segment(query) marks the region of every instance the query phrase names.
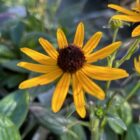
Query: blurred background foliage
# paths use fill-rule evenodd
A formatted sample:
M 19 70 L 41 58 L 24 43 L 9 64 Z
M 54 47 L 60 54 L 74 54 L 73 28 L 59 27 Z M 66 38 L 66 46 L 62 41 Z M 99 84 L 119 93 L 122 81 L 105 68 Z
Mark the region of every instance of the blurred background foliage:
M 108 3 L 116 3 L 130 8 L 134 1 L 128 0 L 49 0 L 0 0 L 0 99 L 1 97 L 0 106 L 0 140 L 21 140 L 19 139 L 28 140 L 88 140 L 90 137 L 90 131 L 85 127 L 88 125 L 89 117 L 88 113 L 86 118 L 82 120 L 76 115 L 74 106 L 72 102 L 71 90 L 63 108 L 60 113 L 55 114 L 51 112 L 50 105 L 52 93 L 55 86 L 54 84 L 34 88 L 27 90 L 18 90 L 18 86 L 20 82 L 35 75 L 34 73 L 27 71 L 16 66 L 17 63 L 23 60 L 32 61 L 19 51 L 21 47 L 28 47 L 44 53 L 38 42 L 38 37 L 43 37 L 47 39 L 57 47 L 56 36 L 56 28 L 61 27 L 66 34 L 69 41 L 72 41 L 77 23 L 80 21 L 84 22 L 86 31 L 85 40 L 87 40 L 91 35 L 97 31 L 102 31 L 104 34 L 102 41 L 97 49 L 104 46 L 112 41 L 113 30 L 109 27 L 108 22 L 111 16 L 114 12 L 106 7 Z M 127 101 L 123 99 L 139 81 L 139 76 L 135 72 L 133 65 L 133 58 L 139 54 L 139 50 L 137 48 L 137 52 L 127 61 L 120 67 L 122 67 L 128 70 L 131 75 L 128 79 L 114 82 L 111 84 L 111 88 L 109 89 L 110 95 L 106 100 L 111 100 L 112 91 L 116 91 L 119 94 L 112 99 L 112 104 L 107 106 L 107 111 L 103 111 L 106 107 L 103 103 L 95 101 L 93 97 L 89 96 L 88 101 L 92 103 L 96 103 L 96 105 L 92 104 L 95 115 L 98 118 L 102 118 L 102 112 L 106 118 L 107 124 L 105 130 L 102 136 L 102 140 L 140 140 L 140 124 L 139 120 L 140 110 L 140 90 L 137 90 L 135 95 Z M 117 57 L 118 60 L 123 57 L 129 48 L 129 44 L 134 41 L 130 37 L 131 31 L 136 25 L 128 25 L 121 29 L 117 38 L 117 40 L 122 40 L 124 44 L 122 45 Z M 97 63 L 100 65 L 106 65 L 106 60 Z M 105 83 L 101 81 L 100 85 L 105 88 Z

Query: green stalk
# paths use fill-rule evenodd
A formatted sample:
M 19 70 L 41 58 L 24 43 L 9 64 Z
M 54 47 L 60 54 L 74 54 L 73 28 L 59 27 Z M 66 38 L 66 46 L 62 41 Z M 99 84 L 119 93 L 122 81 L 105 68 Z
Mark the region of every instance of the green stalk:
M 94 111 L 94 106 L 92 105 L 91 104 L 89 108 L 90 112 L 90 126 L 91 136 L 91 140 L 100 140 L 99 127 L 99 119 L 95 116 Z
M 117 51 L 113 53 L 108 59 L 108 66 L 111 67 L 113 66 L 113 63 L 116 57 Z M 116 41 L 118 32 L 119 30 L 119 28 L 116 28 L 114 31 L 112 43 Z M 111 83 L 111 82 L 112 81 L 108 81 L 107 84 L 106 92 L 109 88 Z
M 140 90 L 140 81 L 137 82 L 137 83 L 127 96 L 126 95 L 125 101 L 129 100 L 137 91 L 139 88 Z
M 99 126 L 99 119 L 95 118 L 97 119 L 91 120 L 91 140 L 100 140 Z
M 122 59 L 121 57 L 121 59 L 117 61 L 116 66 L 117 68 L 121 66 L 125 61 L 130 59 L 132 55 L 132 53 L 133 55 L 136 50 L 137 50 L 138 46 L 138 45 L 140 41 L 139 39 L 136 39 L 133 43 L 129 48 L 126 54 L 125 53 L 125 57 L 124 55 Z
M 114 31 L 112 43 L 116 41 L 119 29 L 120 28 L 116 28 Z

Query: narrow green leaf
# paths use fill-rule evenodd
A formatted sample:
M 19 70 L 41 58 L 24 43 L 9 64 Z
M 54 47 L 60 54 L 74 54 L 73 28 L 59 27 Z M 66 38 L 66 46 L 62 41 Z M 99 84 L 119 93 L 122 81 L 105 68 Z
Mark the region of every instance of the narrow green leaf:
M 11 38 L 14 44 L 16 44 L 18 46 L 21 40 L 24 30 L 24 24 L 22 22 L 18 22 L 15 26 L 11 28 L 11 33 L 10 31 L 11 35 Z
M 19 91 L 16 91 L 7 96 L 3 99 L 0 102 L 0 113 L 10 118 L 13 122 L 14 123 L 15 123 L 18 128 L 21 126 L 24 121 L 28 111 L 29 105 L 29 94 L 28 92 L 17 90 Z
M 126 135 L 125 140 L 140 140 L 140 123 L 138 124 L 133 124 L 129 126 L 131 127 L 129 127 Z
M 0 140 L 21 140 L 21 138 L 18 130 L 11 120 L 7 117 L 0 114 Z
M 30 107 L 31 111 L 32 111 L 39 122 L 39 123 L 51 131 L 56 134 L 62 134 L 68 131 L 67 127 L 66 127 L 71 121 L 66 119 L 63 117 L 53 113 L 49 110 L 45 108 L 44 108 L 41 106 L 33 105 L 35 106 Z
M 76 135 L 71 135 L 73 134 L 69 133 L 69 131 L 66 133 L 60 136 L 60 139 L 63 140 L 67 140 L 65 139 L 72 140 L 86 140 L 86 136 L 83 128 L 79 125 L 74 125 L 76 126 L 73 126 L 71 130 L 73 133 L 74 134 Z
M 111 128 L 107 125 L 104 130 L 104 131 L 101 136 L 101 140 L 118 140 L 117 135 Z
M 107 120 L 109 125 L 114 131 L 115 132 L 118 134 L 120 134 L 125 130 L 127 130 L 127 128 L 125 124 L 122 120 L 122 119 L 117 116 L 116 116 L 111 115 L 107 117 Z
M 10 49 L 10 48 L 7 47 L 7 46 L 0 44 L 0 58 L 14 58 L 15 57 L 14 54 Z
M 12 60 L 10 61 L 4 62 L 1 64 L 3 67 L 13 71 L 23 73 L 27 73 L 27 71 L 17 66 L 17 62 L 18 63 L 21 61 L 19 60 Z

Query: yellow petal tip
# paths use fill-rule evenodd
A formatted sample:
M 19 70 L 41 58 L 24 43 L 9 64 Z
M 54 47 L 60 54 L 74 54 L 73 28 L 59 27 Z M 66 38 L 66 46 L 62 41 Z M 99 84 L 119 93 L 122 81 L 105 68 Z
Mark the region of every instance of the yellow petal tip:
M 107 7 L 112 8 L 114 5 L 115 4 L 108 4 Z
M 63 29 L 59 28 L 57 29 L 57 33 L 61 32 L 62 30 Z
M 40 43 L 41 42 L 45 40 L 43 39 L 45 38 L 41 37 L 38 39 Z
M 22 64 L 22 62 L 18 63 L 17 62 L 17 66 L 19 66 L 19 68 Z
M 84 28 L 84 23 L 83 22 L 79 22 L 78 26 L 82 26 L 80 27 Z
M 139 35 L 137 33 L 133 32 L 132 31 L 131 37 L 137 37 Z
M 81 118 L 85 118 L 86 116 L 86 111 L 84 110 L 78 113 L 79 114 Z
M 97 97 L 101 100 L 104 100 L 105 98 L 105 94 L 103 92 L 102 95 L 101 93 L 99 97 Z
M 56 113 L 59 111 L 56 107 L 52 106 L 52 110 L 55 114 Z
M 20 89 L 24 89 L 25 87 L 21 84 L 23 83 L 21 83 L 18 88 Z
M 23 47 L 25 48 L 20 48 L 20 51 L 24 52 L 24 50 L 25 52 L 27 48 Z
M 99 32 L 96 33 L 100 36 L 104 35 L 103 34 L 103 33 L 99 31 Z

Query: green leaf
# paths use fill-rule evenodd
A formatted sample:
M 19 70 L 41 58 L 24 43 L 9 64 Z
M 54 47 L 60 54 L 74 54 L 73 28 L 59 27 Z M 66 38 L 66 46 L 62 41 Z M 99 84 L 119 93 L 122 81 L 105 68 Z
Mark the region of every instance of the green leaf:
M 112 103 L 114 104 L 110 106 L 108 113 L 110 114 L 119 116 L 127 126 L 131 123 L 132 119 L 132 111 L 130 105 L 129 106 L 128 102 L 126 102 L 122 96 L 118 95 L 116 95 L 113 100 Z
M 66 119 L 66 118 L 63 117 L 53 113 L 49 110 L 40 106 L 35 105 L 30 107 L 31 110 L 34 114 L 37 119 L 41 125 L 42 125 L 46 128 L 50 130 L 52 132 L 56 134 L 60 134 L 59 135 L 64 133 L 68 131 L 66 126 L 72 121 Z
M 20 47 L 23 47 L 28 46 L 30 48 L 35 48 L 36 50 L 36 48 L 39 44 L 38 38 L 39 39 L 41 37 L 45 38 L 51 42 L 51 43 L 54 42 L 53 37 L 48 35 L 48 34 L 41 32 L 34 31 L 34 32 L 25 33 L 27 34 L 23 36 L 20 44 Z
M 15 123 L 18 128 L 21 126 L 24 121 L 28 111 L 29 105 L 29 96 L 28 92 L 17 90 L 19 91 L 16 91 L 7 96 L 3 99 L 0 102 L 0 113 L 10 118 L 13 122 L 14 123 Z
M 11 38 L 14 44 L 16 44 L 18 46 L 20 43 L 24 30 L 24 24 L 22 22 L 18 22 L 15 26 L 11 28 Z
M 6 46 L 1 44 L 0 47 L 0 57 L 3 58 L 14 58 L 15 57 L 13 52 Z
M 103 140 L 118 140 L 117 135 L 113 130 L 112 132 L 112 129 L 107 125 L 104 130 L 103 134 L 102 134 L 100 139 Z
M 123 103 L 122 104 L 120 108 L 119 106 L 119 109 L 117 111 L 120 117 L 127 126 L 132 122 L 132 110 L 129 104 L 127 103 L 129 102 L 125 102 Z
M 5 62 L 4 62 L 1 64 L 3 67 L 16 72 L 26 73 L 27 71 L 17 66 L 17 62 L 18 63 L 21 61 L 19 60 L 13 60 Z
M 84 130 L 80 125 L 74 125 L 76 126 L 72 127 L 71 131 L 76 135 L 73 136 L 68 130 L 68 132 L 60 136 L 60 139 L 63 140 L 67 140 L 65 139 L 72 140 L 86 140 L 86 138 Z M 75 136 L 75 137 L 74 138 L 74 136 Z
M 21 138 L 18 130 L 11 120 L 7 117 L 0 114 L 0 140 L 21 140 Z
M 121 133 L 125 130 L 127 130 L 127 128 L 125 124 L 122 120 L 122 119 L 117 116 L 109 115 L 107 118 L 107 120 L 109 125 L 114 131 L 115 132 L 118 134 L 123 134 Z
M 7 78 L 3 79 L 5 80 L 4 85 L 5 85 L 9 88 L 13 88 L 17 86 L 19 86 L 17 85 L 25 79 L 25 77 L 26 76 L 17 74 L 15 75 L 9 75 L 7 80 Z M 6 75 L 5 77 L 7 77 Z
M 138 124 L 133 124 L 129 126 L 125 139 L 126 140 L 140 140 L 140 123 Z

